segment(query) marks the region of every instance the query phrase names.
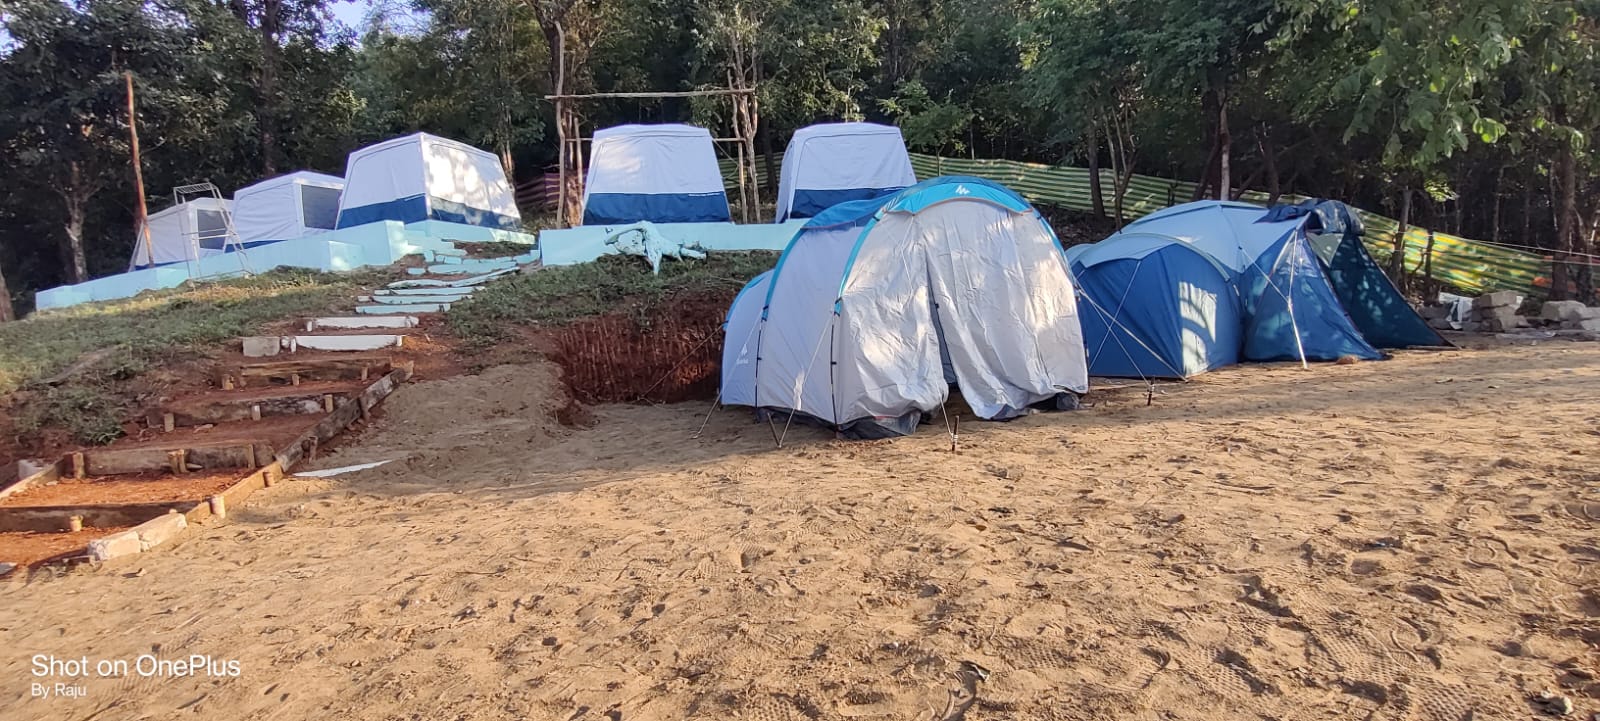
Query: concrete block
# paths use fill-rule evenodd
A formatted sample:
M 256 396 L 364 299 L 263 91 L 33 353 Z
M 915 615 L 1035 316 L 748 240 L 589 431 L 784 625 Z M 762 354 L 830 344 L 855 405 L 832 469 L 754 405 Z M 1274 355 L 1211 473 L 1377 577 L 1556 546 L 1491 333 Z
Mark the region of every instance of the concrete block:
M 1557 321 L 1576 320 L 1581 320 L 1581 314 L 1584 307 L 1582 302 L 1571 300 L 1551 300 L 1542 304 L 1539 318 L 1547 320 Z
M 452 303 L 463 299 L 461 294 L 446 294 L 442 295 L 415 295 L 403 296 L 393 295 L 371 296 L 358 296 L 358 302 L 395 305 L 416 304 L 429 304 Z
M 444 286 L 440 287 L 388 288 L 373 291 L 373 296 L 438 295 L 470 295 L 477 289 L 473 287 L 459 287 Z
M 254 336 L 242 338 L 243 353 L 247 357 L 265 357 L 278 355 L 283 346 L 281 338 L 277 336 Z
M 452 284 L 448 281 L 433 279 L 413 279 L 411 280 L 402 280 L 389 283 L 386 288 L 396 289 L 403 288 L 432 288 L 447 287 Z
M 1482 295 L 1474 299 L 1473 308 L 1501 308 L 1508 307 L 1513 309 L 1520 305 L 1522 298 L 1521 294 L 1511 291 L 1498 291 Z
M 1584 319 L 1586 320 L 1576 321 L 1570 326 L 1575 329 L 1587 331 L 1600 331 L 1600 319 Z
M 136 554 L 142 550 L 141 540 L 136 532 L 130 530 L 112 534 L 89 542 L 87 550 L 91 561 L 101 563 L 114 559 Z
M 310 350 L 331 351 L 369 351 L 392 347 L 401 347 L 404 336 L 392 334 L 376 334 L 372 335 L 339 335 L 319 336 L 303 335 L 294 337 L 298 347 Z
M 413 268 L 407 268 L 406 271 L 408 275 L 416 276 L 420 276 L 426 274 L 427 270 L 423 268 L 411 267 Z
M 170 513 L 141 524 L 132 529 L 139 538 L 141 551 L 147 551 L 154 547 L 175 539 L 187 526 L 187 520 L 183 514 L 175 513 Z
M 405 314 L 434 313 L 448 311 L 450 304 L 428 304 L 386 305 L 380 304 L 378 305 L 368 305 L 356 306 L 355 311 L 360 314 L 369 315 Z
M 375 317 L 329 317 L 315 318 L 308 321 L 306 329 L 309 332 L 326 329 L 356 329 L 389 328 L 395 329 L 417 327 L 420 321 L 414 316 L 377 316 Z

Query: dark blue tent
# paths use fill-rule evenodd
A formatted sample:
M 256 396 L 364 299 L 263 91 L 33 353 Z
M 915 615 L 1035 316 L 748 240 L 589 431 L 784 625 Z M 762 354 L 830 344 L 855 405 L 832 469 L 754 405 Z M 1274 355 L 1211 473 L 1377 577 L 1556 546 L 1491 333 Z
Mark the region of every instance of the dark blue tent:
M 1227 270 L 1203 251 L 1174 238 L 1132 232 L 1092 246 L 1076 246 L 1067 253 L 1084 302 L 1079 304 L 1079 319 L 1085 339 L 1090 375 L 1115 377 L 1178 378 L 1191 376 L 1239 362 L 1244 324 L 1242 310 Z
M 1175 206 L 1144 217 L 1101 243 L 1114 243 L 1123 235 L 1150 234 L 1171 237 L 1199 248 L 1228 270 L 1241 302 L 1244 315 L 1242 358 L 1254 361 L 1287 360 L 1335 360 L 1347 356 L 1370 360 L 1384 357 L 1365 337 L 1344 307 L 1325 268 L 1313 250 L 1306 230 L 1308 214 L 1285 218 L 1272 218 L 1266 209 L 1242 202 L 1204 201 Z
M 1420 317 L 1370 255 L 1361 239 L 1363 228 L 1359 217 L 1343 202 L 1325 200 L 1308 200 L 1298 204 L 1276 206 L 1268 210 L 1268 218 L 1288 218 L 1306 216 L 1305 228 L 1313 249 L 1323 264 L 1334 289 L 1345 310 L 1369 343 L 1380 348 L 1399 348 L 1421 346 L 1445 346 L 1450 344 Z

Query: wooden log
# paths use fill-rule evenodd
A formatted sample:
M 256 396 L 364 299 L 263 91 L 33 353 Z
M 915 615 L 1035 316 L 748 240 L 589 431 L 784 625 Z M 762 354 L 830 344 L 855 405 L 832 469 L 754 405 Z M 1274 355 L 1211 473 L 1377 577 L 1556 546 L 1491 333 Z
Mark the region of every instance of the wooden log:
M 119 504 L 88 504 L 77 506 L 0 506 L 0 532 L 59 532 L 72 530 L 74 517 L 82 527 L 106 528 L 132 526 L 174 511 L 188 513 L 197 501 L 180 501 Z
M 412 365 L 394 369 L 369 386 L 349 402 L 337 407 L 315 426 L 278 452 L 276 459 L 284 471 L 288 471 L 315 451 L 320 444 L 334 437 L 361 417 L 363 408 L 370 408 L 380 402 L 411 375 Z
M 235 443 L 230 445 L 188 445 L 175 448 L 170 446 L 132 449 L 108 449 L 87 452 L 85 464 L 88 476 L 115 475 L 167 470 L 175 472 L 174 453 L 181 451 L 184 472 L 196 467 L 200 469 L 242 468 L 252 467 L 244 444 Z M 257 458 L 270 457 L 273 452 L 269 443 L 257 441 L 250 444 L 254 446 L 253 452 Z
M 188 427 L 244 420 L 259 421 L 263 416 L 310 415 L 324 412 L 322 396 L 329 395 L 326 391 L 304 392 L 285 387 L 283 395 L 261 398 L 235 399 L 219 396 L 170 403 L 146 412 L 146 420 L 153 426 L 158 418 L 170 416 L 174 425 Z
M 43 485 L 60 479 L 69 467 L 69 460 L 64 458 L 51 464 L 29 476 L 17 480 L 0 489 L 0 500 L 21 492 L 31 487 Z
M 380 354 L 361 354 L 318 359 L 261 362 L 240 366 L 237 371 L 242 386 L 245 379 L 294 383 L 296 375 L 302 380 L 327 380 L 364 379 L 364 374 L 375 370 L 380 373 L 388 372 L 391 368 L 389 356 Z

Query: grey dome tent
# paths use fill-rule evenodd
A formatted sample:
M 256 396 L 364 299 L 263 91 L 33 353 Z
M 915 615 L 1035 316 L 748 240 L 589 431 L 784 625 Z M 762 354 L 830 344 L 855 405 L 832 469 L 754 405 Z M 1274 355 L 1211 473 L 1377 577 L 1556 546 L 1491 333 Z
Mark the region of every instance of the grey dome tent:
M 748 284 L 729 311 L 724 351 L 722 398 L 726 404 L 752 406 L 765 415 L 818 423 L 853 439 L 906 435 L 946 401 L 954 384 L 979 418 L 1003 420 L 1025 415 L 1035 408 L 1070 407 L 1089 384 L 1071 276 L 1053 230 L 1026 201 L 1002 186 L 976 178 L 946 177 L 927 180 L 888 197 L 842 203 L 814 216 L 793 238 L 772 272 Z

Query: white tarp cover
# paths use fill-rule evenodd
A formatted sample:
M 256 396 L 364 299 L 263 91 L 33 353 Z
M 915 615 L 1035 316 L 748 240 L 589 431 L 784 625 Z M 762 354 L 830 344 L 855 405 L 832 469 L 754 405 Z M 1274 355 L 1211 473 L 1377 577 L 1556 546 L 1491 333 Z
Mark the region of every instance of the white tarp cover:
M 136 235 L 129 269 L 184 262 L 223 253 L 225 244 L 233 242 L 227 235 L 227 214 L 231 205 L 229 201 L 210 198 L 197 198 L 151 214 L 147 219 L 149 234 L 148 246 L 143 231 Z
M 784 154 L 777 204 L 777 221 L 781 222 L 791 217 L 811 217 L 824 207 L 834 203 L 871 196 L 847 191 L 876 191 L 909 187 L 917 182 L 901 132 L 897 127 L 860 122 L 818 124 L 799 129 L 794 134 Z M 797 193 L 832 198 L 832 202 L 795 203 Z M 796 212 L 798 207 L 808 207 L 804 212 Z
M 1003 419 L 1025 414 L 1031 405 L 1059 397 L 1064 391 L 1087 392 L 1088 375 L 1072 280 L 1055 238 L 1040 216 L 1008 191 L 973 179 L 939 179 L 900 193 L 860 223 L 810 227 L 797 235 L 770 278 L 747 287 L 730 310 L 725 355 L 723 402 L 799 413 L 841 428 L 860 421 L 874 421 L 894 433 L 909 432 L 900 420 L 913 411 L 930 412 L 944 404 L 952 381 L 980 418 Z M 754 325 L 755 353 L 748 345 Z
M 512 187 L 496 155 L 462 143 L 422 132 L 383 142 L 354 151 L 348 157 L 344 191 L 340 204 L 339 227 L 361 224 L 346 217 L 353 209 L 359 221 L 393 218 L 409 222 L 431 218 L 461 222 L 456 216 L 486 213 L 505 219 L 519 219 Z M 385 214 L 374 209 L 407 202 L 414 208 L 420 207 L 424 217 Z M 483 226 L 491 223 L 473 222 Z
M 265 180 L 235 191 L 233 198 L 233 221 L 241 242 L 251 244 L 298 238 L 332 229 L 334 222 L 321 222 L 314 208 L 319 198 L 307 189 L 329 189 L 339 192 L 344 186 L 344 180 L 338 177 L 309 171 L 298 171 Z M 308 200 L 313 212 L 308 216 Z
M 598 193 L 637 194 L 676 194 L 725 193 L 724 181 L 717 163 L 711 133 L 704 128 L 680 124 L 635 124 L 605 128 L 595 132 L 585 186 L 585 198 Z

